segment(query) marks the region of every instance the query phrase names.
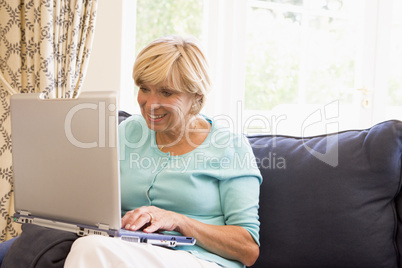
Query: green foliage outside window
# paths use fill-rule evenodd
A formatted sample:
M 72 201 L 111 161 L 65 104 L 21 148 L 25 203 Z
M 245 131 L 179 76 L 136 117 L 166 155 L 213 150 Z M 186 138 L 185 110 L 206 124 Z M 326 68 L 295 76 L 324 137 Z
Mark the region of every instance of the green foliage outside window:
M 136 54 L 146 45 L 153 40 L 160 37 L 173 34 L 186 35 L 192 35 L 198 38 L 201 38 L 202 30 L 203 8 L 203 1 L 197 0 L 160 0 L 156 1 L 144 0 L 137 0 L 136 50 Z
M 246 77 L 245 100 L 245 108 L 252 110 L 269 110 L 281 103 L 296 103 L 298 95 L 299 73 L 300 59 L 299 54 L 300 32 L 293 24 L 293 20 L 285 17 L 279 20 L 277 18 L 278 14 L 270 10 L 266 9 L 252 8 L 247 15 L 248 19 L 247 30 L 248 28 L 246 59 Z
M 250 8 L 248 13 L 247 30 L 246 75 L 245 106 L 246 110 L 270 110 L 281 104 L 289 104 L 306 103 L 310 104 L 323 103 L 336 99 L 348 102 L 353 101 L 354 87 L 356 42 L 353 29 L 342 20 L 337 20 L 330 17 L 309 17 L 307 25 L 302 26 L 303 14 L 291 12 L 282 12 L 264 8 Z

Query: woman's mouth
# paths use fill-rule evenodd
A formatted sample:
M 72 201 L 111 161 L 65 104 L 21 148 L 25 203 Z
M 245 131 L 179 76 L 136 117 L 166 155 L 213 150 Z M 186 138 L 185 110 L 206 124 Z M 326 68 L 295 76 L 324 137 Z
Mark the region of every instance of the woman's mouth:
M 166 113 L 164 114 L 159 115 L 151 114 L 147 113 L 149 114 L 147 114 L 150 120 L 154 122 L 158 122 L 162 120 L 167 114 Z

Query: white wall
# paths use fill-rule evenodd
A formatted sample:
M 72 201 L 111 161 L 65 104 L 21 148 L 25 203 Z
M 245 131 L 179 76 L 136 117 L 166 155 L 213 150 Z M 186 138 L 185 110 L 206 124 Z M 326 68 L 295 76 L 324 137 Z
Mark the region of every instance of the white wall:
M 83 91 L 116 91 L 120 92 L 120 108 L 132 113 L 136 111 L 136 102 L 134 98 L 134 83 L 132 79 L 132 68 L 135 57 L 135 27 L 136 1 L 130 0 L 116 0 L 112 1 L 104 0 L 99 0 L 96 21 L 93 45 L 86 76 L 83 85 Z M 126 23 L 123 26 L 123 17 Z

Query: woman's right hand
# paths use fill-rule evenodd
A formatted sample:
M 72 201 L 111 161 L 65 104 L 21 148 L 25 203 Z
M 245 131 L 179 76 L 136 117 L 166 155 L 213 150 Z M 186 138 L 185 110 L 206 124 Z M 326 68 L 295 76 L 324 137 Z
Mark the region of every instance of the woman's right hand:
M 122 221 L 122 228 L 129 230 L 136 231 L 141 229 L 145 232 L 151 233 L 159 230 L 170 231 L 176 231 L 180 217 L 185 217 L 175 212 L 165 210 L 154 206 L 144 206 L 128 212 L 123 216 Z

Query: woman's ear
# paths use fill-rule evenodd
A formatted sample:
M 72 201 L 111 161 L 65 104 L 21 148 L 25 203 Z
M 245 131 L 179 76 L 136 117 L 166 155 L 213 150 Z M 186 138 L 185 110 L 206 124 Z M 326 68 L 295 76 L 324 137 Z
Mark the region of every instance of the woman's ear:
M 191 111 L 190 112 L 194 115 L 199 113 L 202 101 L 202 97 L 204 96 L 201 95 L 196 93 L 194 97 L 193 103 L 191 107 Z
M 202 97 L 204 96 L 201 95 L 196 93 L 196 97 L 195 95 L 197 103 L 200 103 L 202 101 Z

